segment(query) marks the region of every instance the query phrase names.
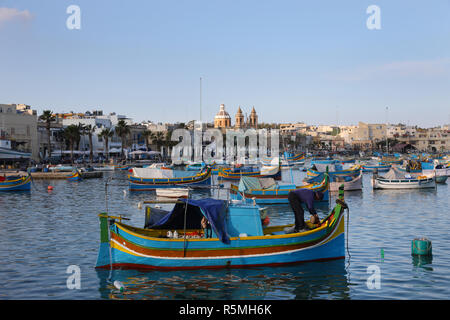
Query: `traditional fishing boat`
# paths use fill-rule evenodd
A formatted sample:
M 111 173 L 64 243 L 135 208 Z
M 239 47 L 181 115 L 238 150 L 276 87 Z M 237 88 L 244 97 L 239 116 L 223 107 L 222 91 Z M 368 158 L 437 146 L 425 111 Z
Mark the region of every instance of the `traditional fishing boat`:
M 60 165 L 53 166 L 49 166 L 48 169 L 53 172 L 70 172 L 74 170 L 76 168 L 72 166 L 65 166 L 60 164 Z
M 71 174 L 67 176 L 67 180 L 70 181 L 78 181 L 82 180 L 82 178 L 81 174 L 78 170 L 74 170 Z
M 376 172 L 374 171 L 381 172 L 385 172 L 389 171 L 392 166 L 393 165 L 388 164 L 384 165 L 380 164 L 365 164 L 361 166 L 362 168 L 362 172 Z
M 231 184 L 230 189 L 230 195 L 231 199 L 238 199 L 236 200 L 249 199 L 253 200 L 258 204 L 276 204 L 289 203 L 288 198 L 289 192 L 300 189 L 308 189 L 314 191 L 320 191 L 324 193 L 323 199 L 319 201 L 315 200 L 318 203 L 329 203 L 329 179 L 327 173 L 319 183 L 313 183 L 301 186 L 298 186 L 294 184 L 278 185 L 273 178 L 242 177 L 238 186 Z
M 117 170 L 128 170 L 132 167 L 128 165 L 114 165 L 114 169 Z
M 389 170 L 384 176 L 380 176 L 374 173 L 371 182 L 373 189 L 413 189 L 432 188 L 436 188 L 435 180 L 434 176 L 414 176 L 410 174 L 404 174 L 398 171 L 394 167 Z
M 186 166 L 186 170 L 189 171 L 200 171 L 206 164 L 203 162 L 199 163 L 195 163 L 187 164 Z M 212 166 L 211 167 L 212 169 Z
M 113 166 L 94 166 L 93 169 L 95 171 L 114 171 L 115 169 L 115 167 Z
M 339 190 L 339 188 L 343 183 L 344 187 L 344 191 L 351 191 L 362 190 L 362 172 L 361 172 L 356 176 L 352 177 L 352 176 L 341 177 L 337 176 L 333 176 L 330 180 L 330 190 L 331 192 L 335 192 Z
M 31 189 L 31 175 L 29 174 L 25 176 L 18 176 L 0 177 L 0 191 L 27 191 Z
M 95 268 L 167 269 L 232 268 L 255 266 L 275 266 L 310 261 L 319 261 L 345 258 L 345 226 L 344 211 L 347 206 L 344 201 L 344 191 L 341 190 L 335 207 L 319 225 L 312 225 L 308 222 L 309 231 L 298 233 L 285 233 L 285 228 L 293 225 L 268 226 L 264 227 L 260 217 L 264 209 L 246 202 L 209 199 L 192 200 L 184 199 L 178 200 L 171 212 L 159 212 L 159 218 L 152 221 L 152 208 L 148 212 L 150 217 L 143 229 L 122 223 L 122 218 L 100 213 L 100 246 Z
M 319 176 L 325 172 L 328 167 L 328 174 L 330 177 L 339 176 L 343 177 L 348 176 L 354 176 L 358 175 L 361 170 L 361 166 L 356 164 L 351 166 L 347 169 L 344 169 L 342 165 L 338 164 L 319 164 L 318 163 L 307 169 L 307 175 L 306 179 L 308 183 L 312 181 L 309 179 Z
M 285 160 L 290 161 L 304 161 L 305 159 L 305 153 L 301 152 L 302 153 L 292 154 L 294 153 L 285 152 L 284 155 Z
M 228 169 L 226 168 L 221 168 L 218 175 L 219 179 L 228 180 L 240 180 L 240 178 L 244 176 L 273 178 L 276 180 L 281 180 L 281 171 L 279 166 L 264 166 L 260 168 L 250 167 L 236 167 Z
M 389 157 L 383 156 L 379 164 L 381 165 L 385 165 L 402 164 L 403 160 L 399 158 L 395 157 Z
M 156 188 L 156 193 L 157 197 L 168 198 L 187 198 L 189 194 L 189 189 L 185 188 L 158 188 L 157 190 Z
M 422 168 L 422 173 L 425 175 L 431 176 L 435 176 L 436 182 L 442 184 L 446 183 L 448 176 L 450 176 L 450 167 L 447 166 L 435 161 L 435 162 L 430 163 L 426 162 L 421 162 Z
M 139 191 L 152 190 L 158 188 L 165 188 L 194 185 L 211 185 L 211 168 L 207 166 L 200 171 L 196 173 L 180 170 L 160 169 L 138 168 L 132 168 L 132 175 L 128 175 L 129 183 L 129 189 L 132 191 Z

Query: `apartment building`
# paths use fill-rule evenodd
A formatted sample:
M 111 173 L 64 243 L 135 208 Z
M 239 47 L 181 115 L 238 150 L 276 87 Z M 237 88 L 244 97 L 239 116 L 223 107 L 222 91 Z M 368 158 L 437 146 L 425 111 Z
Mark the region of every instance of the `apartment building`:
M 30 153 L 33 160 L 38 161 L 39 159 L 39 147 L 37 129 L 37 114 L 36 110 L 32 110 L 30 106 L 23 104 L 0 104 L 0 134 L 3 139 L 11 141 L 11 148 L 20 151 Z

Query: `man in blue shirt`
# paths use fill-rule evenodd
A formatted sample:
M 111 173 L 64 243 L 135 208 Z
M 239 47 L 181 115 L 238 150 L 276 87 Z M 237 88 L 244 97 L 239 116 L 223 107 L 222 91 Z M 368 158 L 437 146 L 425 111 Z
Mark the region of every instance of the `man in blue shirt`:
M 314 208 L 314 200 L 319 201 L 323 199 L 323 193 L 319 191 L 314 191 L 307 189 L 297 189 L 292 191 L 288 195 L 288 199 L 295 216 L 295 226 L 292 228 L 286 228 L 285 231 L 287 233 L 291 233 L 304 232 L 308 230 L 307 226 L 304 220 L 304 211 L 302 207 L 302 201 L 306 206 L 311 215 L 311 221 L 315 224 L 320 222 L 318 215 Z

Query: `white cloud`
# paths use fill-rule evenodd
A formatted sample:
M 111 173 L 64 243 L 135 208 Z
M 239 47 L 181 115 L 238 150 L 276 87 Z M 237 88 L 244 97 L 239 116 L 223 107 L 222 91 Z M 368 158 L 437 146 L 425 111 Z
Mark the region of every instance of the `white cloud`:
M 12 21 L 18 21 L 25 22 L 31 20 L 34 16 L 27 10 L 20 11 L 20 10 L 14 8 L 10 8 L 0 7 L 0 26 L 5 23 Z

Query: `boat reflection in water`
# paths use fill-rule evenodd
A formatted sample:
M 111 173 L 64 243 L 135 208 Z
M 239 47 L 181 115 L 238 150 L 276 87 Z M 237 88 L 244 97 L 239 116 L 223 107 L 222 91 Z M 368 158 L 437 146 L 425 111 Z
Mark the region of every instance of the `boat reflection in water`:
M 220 300 L 253 300 L 266 299 L 279 300 L 312 299 L 350 299 L 350 290 L 345 267 L 345 259 L 324 262 L 310 262 L 278 267 L 261 267 L 234 269 L 167 271 L 109 270 L 97 269 L 100 298 L 105 299 L 197 299 Z M 117 280 L 124 284 L 125 290 L 121 293 L 112 283 Z

